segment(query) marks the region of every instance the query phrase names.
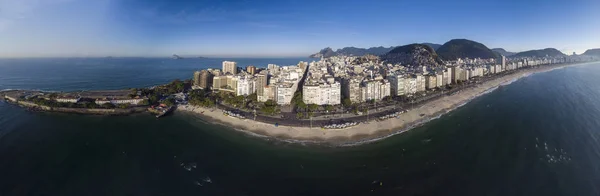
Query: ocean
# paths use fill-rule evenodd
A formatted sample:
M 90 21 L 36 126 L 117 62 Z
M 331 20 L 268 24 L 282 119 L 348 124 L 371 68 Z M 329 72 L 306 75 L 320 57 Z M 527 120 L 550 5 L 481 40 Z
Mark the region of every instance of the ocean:
M 141 114 L 130 116 L 90 116 L 67 114 L 31 112 L 11 104 L 0 102 L 0 195 L 273 195 L 600 195 L 600 90 L 600 62 L 535 74 L 494 90 L 441 117 L 405 133 L 372 143 L 348 147 L 335 147 L 286 142 L 247 135 L 229 128 L 207 122 L 194 115 L 178 113 L 158 120 L 151 115 Z M 64 91 L 98 89 L 113 89 L 150 86 L 176 79 L 190 79 L 193 70 L 208 67 L 219 67 L 221 59 L 192 59 L 188 60 L 117 58 L 111 59 L 20 59 L 0 60 L 0 89 L 35 89 Z M 245 62 L 239 58 L 240 65 L 295 64 L 302 59 L 252 59 Z

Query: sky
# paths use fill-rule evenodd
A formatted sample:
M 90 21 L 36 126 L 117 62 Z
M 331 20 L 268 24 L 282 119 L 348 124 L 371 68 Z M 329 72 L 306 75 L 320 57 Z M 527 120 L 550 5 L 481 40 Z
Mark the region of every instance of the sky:
M 452 39 L 463 38 L 480 42 L 491 48 L 500 47 L 513 52 L 554 47 L 568 54 L 581 53 L 590 48 L 600 48 L 600 0 L 430 0 L 426 1 L 406 0 L 237 0 L 76 0 L 0 0 L 0 57 L 91 57 L 114 56 L 164 57 L 174 54 L 185 56 L 230 57 L 304 57 L 328 46 L 334 49 L 351 46 L 357 47 L 394 46 L 426 42 L 442 44 Z

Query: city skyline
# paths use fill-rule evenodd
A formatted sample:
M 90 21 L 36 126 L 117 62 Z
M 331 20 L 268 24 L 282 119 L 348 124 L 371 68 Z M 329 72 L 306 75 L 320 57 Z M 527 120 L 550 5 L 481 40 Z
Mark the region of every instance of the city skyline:
M 588 49 L 600 47 L 600 39 L 594 34 L 600 31 L 600 21 L 592 19 L 600 17 L 596 10 L 600 9 L 600 3 L 589 0 L 566 2 L 551 0 L 543 3 L 514 1 L 488 1 L 482 2 L 471 0 L 456 2 L 435 1 L 421 2 L 407 2 L 385 1 L 374 2 L 356 1 L 287 1 L 265 2 L 235 1 L 212 1 L 190 2 L 101 0 L 92 2 L 77 0 L 0 0 L 0 44 L 0 57 L 81 57 L 120 56 L 161 57 L 172 55 L 218 57 L 304 57 L 326 47 L 338 48 L 354 46 L 364 48 L 382 46 L 386 47 L 425 42 L 440 44 L 455 38 L 464 38 L 480 42 L 491 48 L 502 48 L 512 52 L 553 47 L 566 54 L 581 53 Z

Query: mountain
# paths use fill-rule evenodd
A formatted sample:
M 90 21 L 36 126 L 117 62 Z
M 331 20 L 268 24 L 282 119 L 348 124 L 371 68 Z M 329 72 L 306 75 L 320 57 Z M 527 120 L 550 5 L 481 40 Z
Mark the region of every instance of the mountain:
M 355 56 L 363 56 L 368 54 L 373 55 L 381 55 L 385 54 L 393 49 L 393 47 L 388 48 L 380 46 L 381 47 L 372 47 L 367 49 L 361 48 L 351 47 L 347 47 L 340 49 L 336 50 L 336 55 Z
M 565 54 L 554 48 L 548 48 L 544 49 L 536 50 L 532 50 L 521 52 L 520 52 L 512 56 L 513 57 L 543 57 L 550 56 L 548 57 L 562 56 L 566 56 Z
M 600 48 L 596 48 L 598 49 L 590 49 L 585 51 L 582 55 L 598 56 L 600 56 Z
M 436 50 L 437 54 L 444 60 L 455 60 L 459 58 L 481 58 L 485 59 L 492 58 L 498 58 L 497 54 L 495 53 L 484 45 L 480 43 L 473 41 L 465 39 L 454 39 L 445 43 L 441 47 Z
M 328 55 L 323 56 L 326 58 L 332 56 L 340 55 L 347 56 L 357 56 L 372 55 L 376 55 L 378 56 L 386 54 L 393 49 L 396 48 L 395 46 L 391 47 L 386 47 L 381 46 L 377 47 L 365 48 L 350 47 L 346 47 L 336 50 L 335 52 L 329 48 L 329 47 L 322 50 L 318 53 L 309 56 L 312 58 L 319 58 L 324 55 L 323 54 L 327 53 Z M 441 46 L 442 45 L 430 43 L 423 43 L 423 45 L 425 45 L 429 46 L 435 50 Z
M 442 45 L 438 44 L 430 43 L 423 43 L 421 44 L 429 46 L 435 50 L 439 49 Z
M 500 55 L 507 56 L 505 57 L 511 56 L 517 53 L 513 52 L 509 52 L 502 48 L 492 48 L 494 49 L 490 49 Z
M 362 56 L 355 59 L 355 60 L 351 63 L 356 65 L 358 64 L 362 64 L 370 62 L 376 62 L 376 63 L 380 62 L 380 58 L 379 56 L 367 54 L 367 55 Z
M 308 56 L 311 58 L 322 58 L 320 57 L 327 58 L 336 55 L 334 51 L 329 47 L 322 49 L 321 51 L 315 54 Z
M 443 61 L 439 57 L 435 50 L 431 47 L 427 45 L 423 44 L 408 44 L 410 45 L 400 46 L 395 48 L 386 54 L 381 56 L 381 60 L 385 61 L 385 62 L 394 64 L 399 63 L 406 66 L 417 66 L 421 65 L 436 66 L 442 65 Z
M 182 59 L 184 58 L 175 54 L 173 54 L 172 58 L 175 59 Z

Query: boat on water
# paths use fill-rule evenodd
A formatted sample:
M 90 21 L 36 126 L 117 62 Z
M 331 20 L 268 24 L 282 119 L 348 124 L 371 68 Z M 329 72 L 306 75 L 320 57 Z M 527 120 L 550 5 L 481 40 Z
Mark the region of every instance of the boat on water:
M 160 106 L 153 106 L 147 109 L 150 111 L 150 112 L 156 114 L 156 118 L 159 118 L 169 113 L 174 110 L 175 106 L 167 106 L 163 104 L 158 105 Z
M 162 110 L 157 116 L 156 114 L 156 118 L 159 118 L 167 114 L 172 111 L 175 107 L 173 106 L 171 106 L 167 108 Z

